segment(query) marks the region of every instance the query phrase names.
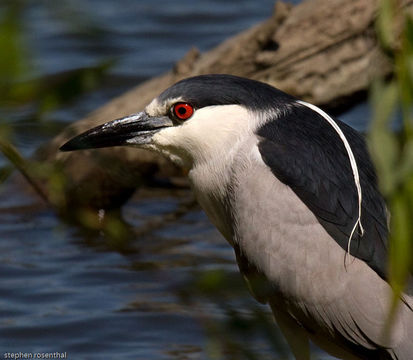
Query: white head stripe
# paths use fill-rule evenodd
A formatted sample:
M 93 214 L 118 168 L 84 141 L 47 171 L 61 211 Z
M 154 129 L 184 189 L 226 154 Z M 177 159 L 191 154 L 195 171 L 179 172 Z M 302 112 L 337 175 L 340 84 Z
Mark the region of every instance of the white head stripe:
M 350 254 L 350 247 L 352 238 L 358 226 L 360 227 L 361 235 L 365 234 L 361 222 L 361 217 L 362 195 L 359 173 L 357 164 L 352 150 L 350 145 L 347 140 L 344 134 L 336 122 L 326 113 L 322 110 L 316 106 L 306 102 L 299 100 L 296 102 L 307 107 L 318 113 L 320 115 L 333 127 L 340 137 L 346 149 L 350 162 L 358 195 L 358 217 L 352 229 L 351 233 L 349 237 L 347 249 L 348 254 Z

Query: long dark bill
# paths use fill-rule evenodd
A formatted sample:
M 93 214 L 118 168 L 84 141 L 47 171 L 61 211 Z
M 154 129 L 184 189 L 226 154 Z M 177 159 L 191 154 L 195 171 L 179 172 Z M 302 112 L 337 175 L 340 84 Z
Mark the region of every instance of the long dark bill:
M 163 128 L 174 125 L 168 116 L 150 117 L 145 112 L 141 112 L 120 119 L 114 120 L 91 129 L 73 138 L 60 147 L 60 151 L 67 151 L 88 149 L 128 145 L 141 145 L 150 143 L 152 136 Z

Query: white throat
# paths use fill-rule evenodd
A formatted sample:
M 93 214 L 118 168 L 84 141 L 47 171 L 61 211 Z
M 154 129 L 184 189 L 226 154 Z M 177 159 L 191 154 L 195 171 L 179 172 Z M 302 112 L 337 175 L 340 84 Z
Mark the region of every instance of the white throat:
M 191 119 L 179 126 L 162 130 L 154 136 L 153 141 L 155 148 L 174 161 L 190 170 L 189 177 L 197 199 L 212 221 L 229 241 L 230 236 L 228 227 L 221 220 L 225 217 L 222 205 L 230 179 L 232 166 L 235 156 L 239 153 L 239 149 L 242 144 L 254 137 L 254 130 L 260 125 L 260 119 L 256 118 L 254 113 L 239 105 L 221 105 L 202 108 L 196 111 Z

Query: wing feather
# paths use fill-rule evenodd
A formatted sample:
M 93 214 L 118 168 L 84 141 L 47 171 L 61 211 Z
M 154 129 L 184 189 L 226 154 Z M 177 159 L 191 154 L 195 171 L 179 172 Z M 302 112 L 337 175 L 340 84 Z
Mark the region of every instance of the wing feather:
M 337 133 L 321 114 L 302 104 L 294 102 L 284 114 L 269 121 L 257 130 L 260 139 L 258 147 L 264 162 L 278 179 L 289 186 L 317 217 L 320 223 L 340 246 L 346 250 L 352 230 L 358 218 L 358 195 L 348 154 L 344 145 Z M 363 236 L 356 232 L 353 236 L 350 251 L 352 255 L 363 260 L 383 278 L 387 278 L 387 216 L 385 204 L 377 186 L 376 174 L 367 151 L 365 141 L 359 133 L 339 120 L 335 120 L 348 142 L 354 155 L 359 170 L 361 190 L 363 195 L 361 211 L 361 219 L 365 232 Z

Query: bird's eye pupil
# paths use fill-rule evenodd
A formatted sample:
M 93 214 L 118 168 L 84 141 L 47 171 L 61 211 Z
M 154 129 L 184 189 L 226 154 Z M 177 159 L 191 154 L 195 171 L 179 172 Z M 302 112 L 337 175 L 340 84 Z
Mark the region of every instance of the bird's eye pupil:
M 191 104 L 185 103 L 178 103 L 173 106 L 173 112 L 176 117 L 182 120 L 185 120 L 191 117 L 194 111 L 194 109 Z

